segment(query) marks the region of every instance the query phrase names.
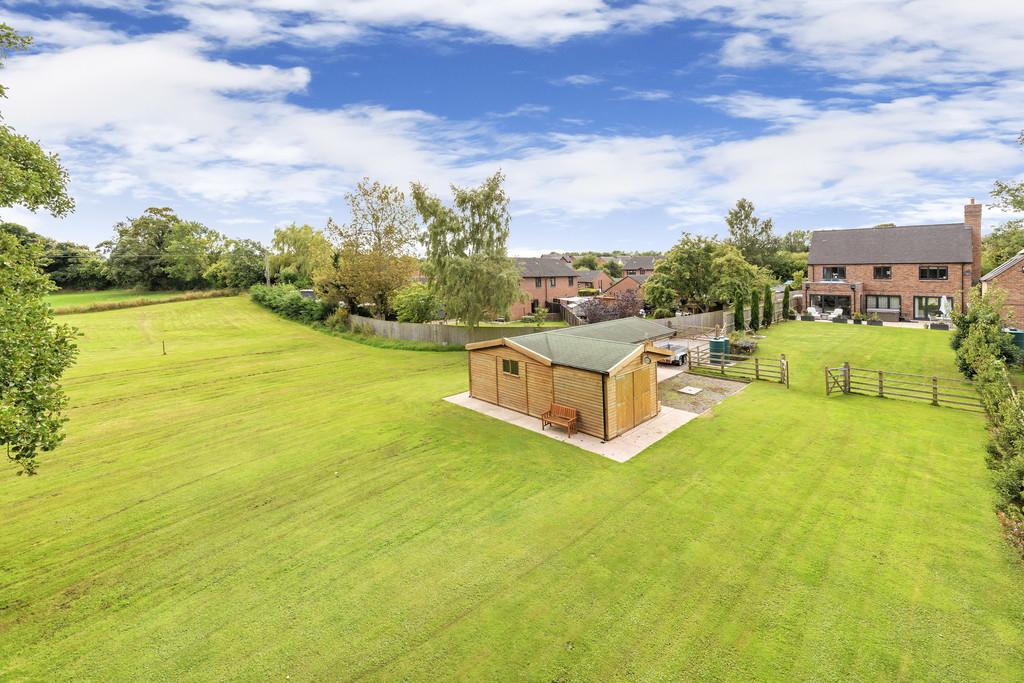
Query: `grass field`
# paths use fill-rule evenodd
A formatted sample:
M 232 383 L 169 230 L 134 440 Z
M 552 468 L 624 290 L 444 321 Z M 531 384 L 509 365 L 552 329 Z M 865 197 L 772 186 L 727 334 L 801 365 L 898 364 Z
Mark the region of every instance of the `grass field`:
M 1017 680 L 1024 669 L 1024 571 L 999 536 L 984 459 L 985 426 L 980 416 L 922 404 L 853 396 L 824 397 L 822 366 L 841 362 L 953 374 L 946 334 L 930 331 L 789 323 L 769 331 L 763 353 L 786 352 L 792 364 L 792 389 L 756 382 L 623 465 L 440 401 L 467 386 L 464 354 L 390 351 L 349 342 L 279 319 L 243 298 L 225 298 L 66 317 L 84 332 L 80 361 L 67 380 L 73 403 L 67 443 L 42 459 L 39 477 L 0 477 L 0 679 L 58 680 L 437 680 Z
M 52 307 L 57 308 L 72 306 L 84 306 L 92 304 L 139 299 L 157 300 L 179 295 L 183 293 L 179 291 L 153 291 L 130 289 L 110 289 L 112 290 L 57 292 L 47 295 L 46 300 Z

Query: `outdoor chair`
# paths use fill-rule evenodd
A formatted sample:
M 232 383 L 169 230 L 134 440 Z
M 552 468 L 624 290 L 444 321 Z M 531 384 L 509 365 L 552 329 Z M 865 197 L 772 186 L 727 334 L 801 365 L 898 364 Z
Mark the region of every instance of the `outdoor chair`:
M 833 320 L 843 315 L 843 308 L 835 308 L 828 316 L 829 320 Z
M 807 308 L 805 312 L 806 314 L 815 318 L 820 318 L 821 316 L 820 312 L 814 307 L 812 306 Z

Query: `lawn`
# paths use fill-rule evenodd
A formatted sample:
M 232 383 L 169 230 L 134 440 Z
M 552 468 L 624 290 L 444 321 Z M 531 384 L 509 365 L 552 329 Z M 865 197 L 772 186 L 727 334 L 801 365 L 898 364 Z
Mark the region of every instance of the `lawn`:
M 132 289 L 112 289 L 110 290 L 86 291 L 58 291 L 47 296 L 45 301 L 55 308 L 61 308 L 71 306 L 84 306 L 92 304 L 139 299 L 157 300 L 179 295 L 184 292 L 178 291 L 152 291 Z
M 862 366 L 953 373 L 946 334 L 932 331 L 790 323 L 769 331 L 762 353 L 786 352 L 792 364 L 792 388 L 755 383 L 623 465 L 440 401 L 467 386 L 464 354 L 382 350 L 325 335 L 275 317 L 243 298 L 223 298 L 62 318 L 82 328 L 82 355 L 67 382 L 72 399 L 68 441 L 43 459 L 37 478 L 0 477 L 0 679 L 181 680 L 435 680 L 1016 680 L 1024 667 L 1024 569 L 999 536 L 984 459 L 984 423 L 980 416 L 922 404 L 857 396 L 824 397 L 822 366 L 848 360 Z

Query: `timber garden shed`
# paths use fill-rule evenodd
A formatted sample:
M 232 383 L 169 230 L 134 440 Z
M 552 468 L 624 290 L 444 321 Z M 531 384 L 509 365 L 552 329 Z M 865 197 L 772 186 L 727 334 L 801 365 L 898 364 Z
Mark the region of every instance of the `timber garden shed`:
M 654 346 L 653 341 L 673 336 L 674 330 L 660 324 L 635 317 L 468 344 L 469 358 L 470 396 L 539 418 L 554 403 L 577 409 L 579 431 L 607 441 L 658 414 L 656 360 L 671 353 Z

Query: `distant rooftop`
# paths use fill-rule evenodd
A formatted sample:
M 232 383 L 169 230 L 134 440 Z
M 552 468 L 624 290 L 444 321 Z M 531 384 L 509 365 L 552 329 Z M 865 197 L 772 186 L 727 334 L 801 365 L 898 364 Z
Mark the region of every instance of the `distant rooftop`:
M 545 277 L 568 276 L 577 276 L 577 271 L 572 266 L 558 258 L 547 258 L 543 257 L 535 258 L 518 257 L 513 259 L 524 277 Z

